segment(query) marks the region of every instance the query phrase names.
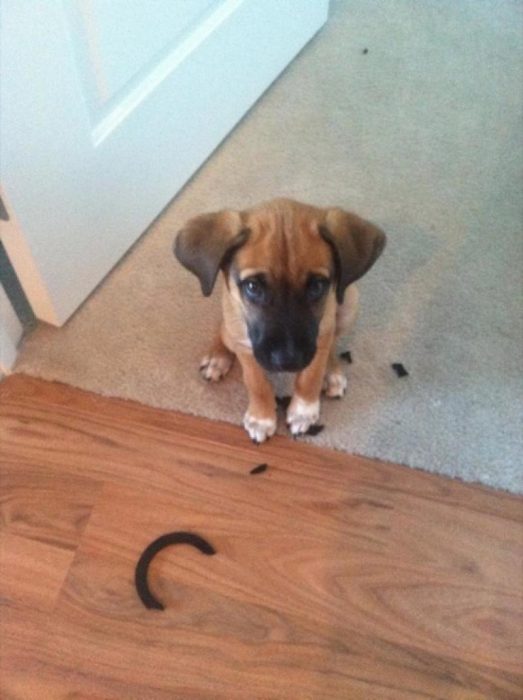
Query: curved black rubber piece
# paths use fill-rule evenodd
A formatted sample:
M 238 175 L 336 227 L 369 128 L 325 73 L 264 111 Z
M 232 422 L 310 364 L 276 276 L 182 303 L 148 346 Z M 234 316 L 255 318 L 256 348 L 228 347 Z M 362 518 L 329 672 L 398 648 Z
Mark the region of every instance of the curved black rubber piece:
M 137 564 L 135 571 L 135 584 L 137 592 L 144 606 L 149 609 L 165 610 L 164 606 L 150 591 L 147 577 L 149 565 L 156 554 L 163 549 L 169 546 L 177 544 L 188 544 L 196 548 L 202 553 L 206 555 L 214 555 L 216 551 L 208 541 L 196 534 L 182 531 L 178 531 L 161 536 L 148 545 L 142 554 Z

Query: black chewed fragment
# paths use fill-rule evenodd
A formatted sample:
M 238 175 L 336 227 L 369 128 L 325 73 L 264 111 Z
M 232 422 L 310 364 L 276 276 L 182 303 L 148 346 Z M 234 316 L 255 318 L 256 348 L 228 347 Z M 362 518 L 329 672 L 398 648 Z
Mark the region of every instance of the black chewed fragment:
M 391 366 L 392 368 L 400 378 L 408 376 L 409 373 L 401 363 L 393 363 Z
M 305 434 L 311 436 L 315 436 L 322 432 L 323 431 L 325 426 L 320 424 L 314 424 L 316 425 L 311 425 L 308 429 Z
M 276 402 L 278 406 L 285 410 L 287 409 L 291 401 L 292 396 L 287 396 L 276 397 Z
M 213 555 L 217 552 L 207 541 L 200 536 L 193 533 L 180 531 L 163 535 L 152 542 L 143 552 L 137 564 L 135 571 L 135 584 L 137 592 L 144 606 L 149 609 L 153 609 L 164 610 L 164 605 L 154 597 L 149 588 L 147 577 L 149 565 L 156 554 L 165 547 L 177 544 L 188 544 L 196 548 L 202 553 L 206 555 Z
M 362 52 L 364 55 L 368 54 L 368 48 L 364 48 Z
M 346 351 L 341 353 L 340 353 L 339 357 L 344 360 L 348 363 L 352 363 L 352 358 L 351 353 L 350 351 Z
M 250 470 L 249 474 L 254 475 L 259 474 L 265 472 L 269 466 L 265 463 L 264 463 L 257 466 Z

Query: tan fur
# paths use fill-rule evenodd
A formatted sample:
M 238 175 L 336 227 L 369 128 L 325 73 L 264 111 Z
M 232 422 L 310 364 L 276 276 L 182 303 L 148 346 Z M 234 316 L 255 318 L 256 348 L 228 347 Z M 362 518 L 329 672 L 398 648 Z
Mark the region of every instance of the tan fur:
M 243 423 L 253 439 L 262 441 L 274 433 L 276 425 L 276 404 L 271 384 L 253 354 L 246 321 L 249 311 L 235 280 L 261 272 L 270 280 L 284 280 L 292 289 L 303 289 L 311 273 L 327 276 L 334 272 L 336 249 L 341 256 L 351 256 L 350 265 L 365 272 L 383 248 L 384 237 L 381 231 L 358 217 L 338 209 L 323 209 L 284 199 L 278 199 L 243 212 L 221 212 L 215 215 L 203 215 L 189 222 L 179 235 L 176 254 L 184 265 L 199 274 L 198 259 L 200 247 L 204 258 L 199 279 L 205 294 L 210 293 L 218 270 L 213 265 L 224 266 L 216 257 L 216 249 L 225 258 L 230 247 L 234 247 L 233 263 L 224 267 L 225 282 L 222 300 L 223 320 L 206 359 L 214 357 L 221 366 L 226 365 L 231 353 L 239 359 L 250 402 Z M 347 385 L 335 351 L 335 338 L 348 331 L 357 314 L 358 291 L 350 281 L 350 272 L 344 269 L 337 275 L 344 278 L 344 301 L 339 305 L 336 286 L 332 285 L 323 301 L 315 354 L 309 365 L 296 374 L 294 394 L 287 416 L 292 432 L 302 432 L 319 417 L 319 398 L 323 385 L 328 396 L 342 396 Z M 206 242 L 205 225 L 213 241 Z M 207 370 L 206 379 L 215 378 L 213 373 Z

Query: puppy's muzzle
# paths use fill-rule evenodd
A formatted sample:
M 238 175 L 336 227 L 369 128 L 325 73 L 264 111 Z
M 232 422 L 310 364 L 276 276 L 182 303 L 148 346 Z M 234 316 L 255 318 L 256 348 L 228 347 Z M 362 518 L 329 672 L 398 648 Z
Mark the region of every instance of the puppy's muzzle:
M 309 333 L 304 332 L 295 335 L 289 329 L 281 328 L 264 333 L 260 328 L 251 333 L 251 338 L 254 356 L 261 366 L 268 371 L 277 372 L 296 372 L 305 368 L 312 360 L 316 351 L 316 339 L 317 331 L 309 328 Z

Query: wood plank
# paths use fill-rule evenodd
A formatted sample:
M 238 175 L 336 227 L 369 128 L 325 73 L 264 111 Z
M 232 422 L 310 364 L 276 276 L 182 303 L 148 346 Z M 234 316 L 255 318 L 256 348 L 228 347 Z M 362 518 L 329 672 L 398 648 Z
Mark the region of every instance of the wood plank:
M 2 573 L 0 580 L 0 600 L 2 605 L 24 605 L 40 610 L 48 610 L 52 609 L 69 568 L 73 558 L 73 552 L 40 542 L 30 540 L 2 531 L 0 535 L 0 561 Z
M 90 395 L 68 387 L 15 376 L 0 385 L 0 456 L 8 467 L 7 501 L 30 504 L 32 527 L 16 531 L 16 518 L 7 517 L 11 538 L 27 535 L 40 546 L 55 547 L 74 555 L 50 613 L 40 622 L 41 634 L 19 644 L 14 638 L 16 619 L 9 620 L 9 643 L 1 648 L 7 697 L 193 698 L 436 698 L 441 699 L 520 698 L 523 685 L 522 499 L 409 469 L 340 454 L 280 437 L 261 447 L 252 446 L 240 428 Z M 218 550 L 210 559 L 185 546 L 165 550 L 152 564 L 151 587 L 167 606 L 163 613 L 144 609 L 133 587 L 134 566 L 142 549 L 156 536 L 175 529 L 191 529 L 207 537 Z M 55 509 L 39 516 L 39 498 L 11 496 L 32 493 L 62 482 L 54 491 L 72 499 L 66 523 L 81 522 L 77 540 Z M 35 592 L 22 590 L 18 604 L 26 607 L 20 625 L 27 631 Z M 92 509 L 85 516 L 72 483 L 84 479 Z M 28 564 L 11 574 L 10 587 L 27 577 Z M 270 464 L 266 473 L 250 477 L 249 468 L 262 461 Z M 53 541 L 49 531 L 54 518 L 62 535 Z
M 14 667 L 27 668 L 32 661 L 32 654 L 45 643 L 45 630 L 49 614 L 54 606 L 74 556 L 74 551 L 36 540 L 32 540 L 9 532 L 5 527 L 0 532 L 0 695 L 5 698 L 22 696 L 12 695 L 10 686 L 5 685 L 10 678 Z
M 60 697 L 41 681 L 45 675 L 33 652 L 45 643 L 45 632 L 50 615 L 54 607 L 102 484 L 91 479 L 46 471 L 40 463 L 24 468 L 16 460 L 12 461 L 0 448 L 0 620 L 0 673 L 2 697 L 17 698 Z
M 56 472 L 43 470 L 41 463 L 21 469 L 19 464 L 5 457 L 2 461 L 0 475 L 0 517 L 2 524 L 2 532 L 54 545 L 59 548 L 74 550 L 78 544 L 102 484 L 92 479 L 60 473 L 58 479 Z

